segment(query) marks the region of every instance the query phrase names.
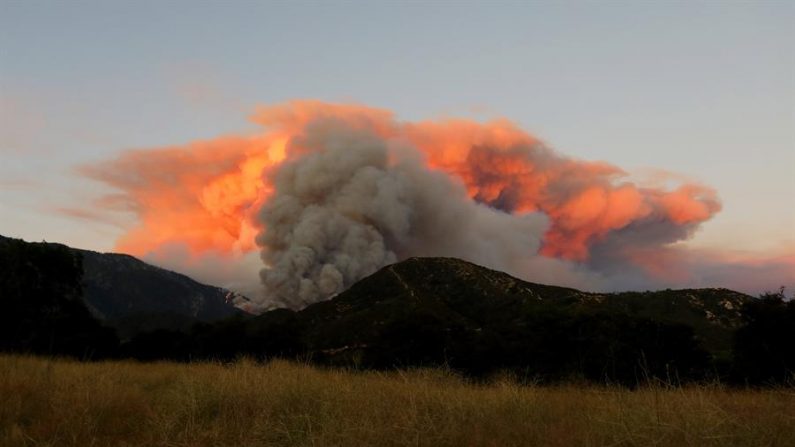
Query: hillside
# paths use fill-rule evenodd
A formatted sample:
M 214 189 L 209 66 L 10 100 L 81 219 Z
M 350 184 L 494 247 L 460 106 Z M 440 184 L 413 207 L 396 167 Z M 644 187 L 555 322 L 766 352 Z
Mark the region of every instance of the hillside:
M 273 356 L 310 358 L 315 363 L 382 369 L 398 367 L 444 365 L 475 376 L 508 369 L 542 380 L 553 380 L 574 375 L 599 381 L 606 380 L 633 383 L 642 375 L 663 376 L 674 371 L 681 377 L 700 377 L 713 366 L 713 361 L 730 361 L 732 335 L 742 323 L 740 310 L 751 297 L 724 289 L 674 290 L 612 294 L 588 293 L 569 288 L 530 283 L 500 272 L 452 258 L 413 258 L 383 268 L 327 302 L 317 303 L 297 312 L 281 308 L 247 320 L 206 327 L 182 338 L 165 335 L 131 344 L 132 353 L 151 353 L 152 349 L 164 349 L 161 355 L 179 358 L 232 358 L 242 354 L 268 358 Z M 170 344 L 158 347 L 158 340 L 168 339 Z
M 202 284 L 184 275 L 154 266 L 125 254 L 100 253 L 84 250 L 73 250 L 82 258 L 84 273 L 82 283 L 84 290 L 84 300 L 94 315 L 128 335 L 144 329 L 151 330 L 159 328 L 187 328 L 197 322 L 209 322 L 216 321 L 243 313 L 225 300 L 230 291 L 221 288 Z
M 536 309 L 555 309 L 568 312 L 618 315 L 692 327 L 702 347 L 711 351 L 721 352 L 730 349 L 732 332 L 741 324 L 740 308 L 752 297 L 726 289 L 692 289 L 608 294 L 590 293 L 568 288 L 530 283 L 505 274 L 454 258 L 413 258 L 384 268 L 353 286 L 330 301 L 316 304 L 300 312 L 312 334 L 312 341 L 327 352 L 339 352 L 364 343 L 364 339 L 378 334 L 388 320 L 418 312 L 429 313 L 454 325 L 462 325 L 476 331 L 486 327 L 502 328 L 522 326 L 527 312 Z M 345 331 L 346 327 L 356 327 L 355 331 Z
M 44 242 L 34 243 L 0 236 L 0 258 L 7 261 L 16 256 L 15 267 L 8 266 L 5 290 L 12 286 L 20 296 L 62 276 L 72 283 L 77 281 L 69 295 L 83 303 L 95 318 L 106 325 L 116 329 L 123 340 L 137 333 L 163 328 L 185 330 L 198 322 L 212 322 L 240 314 L 240 310 L 226 302 L 227 290 L 199 283 L 184 275 L 153 266 L 128 255 L 96 252 L 71 248 L 64 245 Z M 71 257 L 80 268 L 55 272 L 47 267 L 47 259 L 52 256 Z M 11 273 L 23 267 L 39 271 L 33 276 L 21 276 L 14 280 Z M 41 254 L 36 258 L 25 258 L 33 253 Z

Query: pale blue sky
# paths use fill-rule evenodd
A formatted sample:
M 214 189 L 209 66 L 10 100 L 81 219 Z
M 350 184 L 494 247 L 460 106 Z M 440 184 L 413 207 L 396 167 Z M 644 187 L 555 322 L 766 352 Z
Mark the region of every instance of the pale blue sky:
M 107 251 L 122 229 L 104 223 L 68 218 L 54 211 L 60 207 L 82 207 L 102 192 L 101 187 L 72 174 L 74 165 L 110 158 L 124 149 L 170 145 L 254 128 L 246 119 L 256 105 L 300 98 L 358 102 L 393 110 L 399 118 L 408 120 L 453 115 L 485 119 L 504 115 L 567 155 L 607 161 L 632 171 L 650 167 L 676 172 L 717 188 L 725 209 L 704 227 L 690 245 L 768 251 L 795 245 L 795 2 L 433 2 L 429 3 L 181 1 L 0 1 L 0 233 L 35 240 L 47 239 Z

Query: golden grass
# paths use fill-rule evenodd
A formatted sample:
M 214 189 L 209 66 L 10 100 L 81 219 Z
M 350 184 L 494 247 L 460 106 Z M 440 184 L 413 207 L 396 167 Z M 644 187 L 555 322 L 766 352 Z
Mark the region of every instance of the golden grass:
M 642 446 L 795 446 L 795 392 L 791 389 L 763 390 L 732 390 L 713 385 L 672 389 L 653 387 L 634 391 L 586 386 L 519 386 L 507 380 L 476 386 L 437 369 L 384 373 L 325 370 L 281 361 L 260 365 L 245 360 L 232 365 L 116 362 L 90 363 L 7 355 L 0 358 L 0 444 L 10 446 L 40 445 L 65 446 L 270 446 Z

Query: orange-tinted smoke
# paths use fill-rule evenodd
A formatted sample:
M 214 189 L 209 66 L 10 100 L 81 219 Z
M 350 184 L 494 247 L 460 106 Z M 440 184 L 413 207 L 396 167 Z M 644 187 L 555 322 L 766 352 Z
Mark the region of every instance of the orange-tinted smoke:
M 536 139 L 505 121 L 481 124 L 460 120 L 443 122 L 428 122 L 405 125 L 407 136 L 428 156 L 430 165 L 462 178 L 474 199 L 509 212 L 543 211 L 550 218 L 551 226 L 544 238 L 542 254 L 580 261 L 588 259 L 590 246 L 603 239 L 610 233 L 643 222 L 669 222 L 674 225 L 696 225 L 708 219 L 721 209 L 717 197 L 711 189 L 692 184 L 686 184 L 673 191 L 655 190 L 620 181 L 625 174 L 622 170 L 603 162 L 588 162 L 569 159 L 555 153 Z
M 427 121 L 412 123 L 397 122 L 390 112 L 358 105 L 338 105 L 312 101 L 296 101 L 281 105 L 259 109 L 252 119 L 266 128 L 261 135 L 252 137 L 226 137 L 176 147 L 128 152 L 116 160 L 84 168 L 83 172 L 122 191 L 122 198 L 139 217 L 139 224 L 120 239 L 116 249 L 142 256 L 170 243 L 184 244 L 195 255 L 210 251 L 231 254 L 253 250 L 257 227 L 252 215 L 268 199 L 270 188 L 267 173 L 285 159 L 297 157 L 313 148 L 300 145 L 300 137 L 306 128 L 320 121 L 372 132 L 385 139 L 416 146 L 425 156 L 429 168 L 443 171 L 464 183 L 473 199 L 510 213 L 543 212 L 550 218 L 550 226 L 543 240 L 542 253 L 548 256 L 584 261 L 588 259 L 591 247 L 611 234 L 632 226 L 664 222 L 676 226 L 694 226 L 708 219 L 721 208 L 712 190 L 696 185 L 686 184 L 673 191 L 645 188 L 623 180 L 624 171 L 605 163 L 574 160 L 559 155 L 530 135 L 504 120 L 482 123 L 466 120 Z
M 104 197 L 103 206 L 135 212 L 139 223 L 119 239 L 115 247 L 118 251 L 143 256 L 169 244 L 180 244 L 197 256 L 205 252 L 232 254 L 253 250 L 256 231 L 251 217 L 255 206 L 268 196 L 268 186 L 261 181 L 262 170 L 283 158 L 284 140 L 269 136 L 251 137 L 223 137 L 208 141 L 192 143 L 186 146 L 130 151 L 115 160 L 81 168 L 81 172 L 89 177 L 102 181 L 120 190 L 123 194 Z

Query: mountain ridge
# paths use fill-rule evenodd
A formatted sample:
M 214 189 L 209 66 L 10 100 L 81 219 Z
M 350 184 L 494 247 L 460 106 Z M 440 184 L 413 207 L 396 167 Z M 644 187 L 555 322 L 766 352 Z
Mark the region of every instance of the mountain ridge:
M 666 380 L 700 380 L 713 377 L 730 377 L 736 381 L 788 380 L 791 349 L 780 337 L 791 332 L 794 307 L 780 293 L 758 299 L 723 288 L 667 290 L 652 292 L 591 293 L 569 288 L 528 282 L 507 274 L 453 258 L 412 258 L 384 267 L 332 298 L 297 311 L 279 308 L 254 317 L 229 308 L 230 317 L 213 320 L 201 312 L 208 301 L 196 298 L 184 283 L 210 289 L 216 304 L 225 301 L 220 288 L 198 284 L 185 276 L 146 264 L 130 256 L 103 254 L 70 248 L 62 244 L 32 243 L 0 237 L 0 292 L 6 310 L 0 330 L 0 350 L 98 358 L 117 358 L 232 361 L 242 355 L 262 360 L 278 357 L 307 360 L 318 364 L 368 369 L 445 366 L 469 376 L 484 377 L 502 370 L 538 381 L 583 380 L 634 385 L 651 377 Z M 95 297 L 93 313 L 88 310 L 91 302 L 82 295 L 87 291 Z M 145 314 L 135 312 L 154 306 L 159 313 Z M 775 346 L 773 357 L 759 346 Z M 166 306 L 157 297 L 176 297 Z M 168 306 L 173 306 L 182 313 L 170 314 Z
M 731 333 L 741 322 L 740 308 L 753 297 L 724 288 L 667 290 L 650 292 L 593 293 L 570 288 L 528 282 L 504 273 L 454 258 L 410 258 L 384 267 L 328 301 L 313 304 L 296 313 L 307 320 L 310 336 L 321 352 L 344 352 L 343 347 L 366 344 L 352 333 L 342 337 L 338 328 L 346 323 L 358 327 L 357 335 L 378 333 L 377 326 L 389 316 L 405 312 L 402 306 L 417 307 L 432 313 L 442 312 L 452 322 L 465 322 L 474 329 L 486 325 L 520 326 L 522 315 L 539 306 L 554 307 L 561 311 L 576 313 L 608 313 L 653 320 L 668 324 L 685 324 L 693 327 L 700 344 L 708 350 L 724 356 L 731 347 Z
M 48 242 L 30 242 L 0 235 L 0 247 L 24 244 L 67 251 L 80 260 L 82 268 L 80 282 L 82 289 L 80 297 L 93 316 L 103 323 L 117 330 L 123 340 L 139 332 L 164 328 L 186 330 L 198 322 L 213 322 L 243 313 L 226 301 L 231 291 L 201 283 L 185 275 L 153 265 L 127 254 L 105 253 L 71 247 L 64 244 Z

